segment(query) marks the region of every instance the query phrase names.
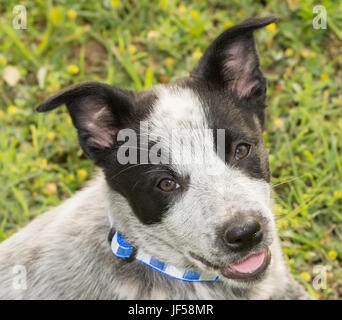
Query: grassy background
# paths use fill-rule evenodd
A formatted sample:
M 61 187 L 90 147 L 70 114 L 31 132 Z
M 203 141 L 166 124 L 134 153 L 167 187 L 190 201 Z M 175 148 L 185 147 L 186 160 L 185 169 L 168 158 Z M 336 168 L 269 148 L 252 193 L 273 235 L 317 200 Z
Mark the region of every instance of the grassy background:
M 327 9 L 328 29 L 314 30 L 312 26 L 313 8 L 317 1 L 254 1 L 250 0 L 238 1 L 215 0 L 203 1 L 152 0 L 106 1 L 20 1 L 27 9 L 27 30 L 16 30 L 12 27 L 13 11 L 16 1 L 2 0 L 0 6 L 0 191 L 0 241 L 5 239 L 42 212 L 66 199 L 82 186 L 91 175 L 92 165 L 84 156 L 78 145 L 75 132 L 63 107 L 50 114 L 38 114 L 33 110 L 39 103 L 62 87 L 85 80 L 101 81 L 136 90 L 145 89 L 156 83 L 166 83 L 187 74 L 197 62 L 206 46 L 224 29 L 248 17 L 275 14 L 280 17 L 279 21 L 256 34 L 261 63 L 269 83 L 268 98 L 266 143 L 269 150 L 275 195 L 275 211 L 286 260 L 293 274 L 315 297 L 323 299 L 337 299 L 342 297 L 342 109 L 341 76 L 342 54 L 342 4 L 338 1 L 320 1 Z M 327 289 L 315 290 L 312 286 L 315 265 L 324 265 L 327 269 Z

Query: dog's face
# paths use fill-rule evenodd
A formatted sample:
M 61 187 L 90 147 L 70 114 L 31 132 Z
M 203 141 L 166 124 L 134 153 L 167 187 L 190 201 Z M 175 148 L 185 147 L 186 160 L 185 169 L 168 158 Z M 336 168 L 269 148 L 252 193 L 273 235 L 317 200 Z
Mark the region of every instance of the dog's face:
M 157 86 L 146 92 L 134 93 L 100 83 L 85 83 L 67 88 L 45 102 L 39 107 L 38 111 L 48 111 L 62 104 L 66 104 L 78 133 L 81 146 L 85 152 L 104 171 L 109 187 L 124 196 L 130 205 L 134 216 L 125 217 L 144 234 L 136 238 L 136 244 L 143 247 L 145 235 L 166 244 L 184 258 L 169 262 L 177 265 L 196 266 L 202 270 L 215 270 L 235 284 L 254 282 L 263 278 L 271 255 L 270 247 L 275 235 L 274 219 L 270 209 L 270 177 L 267 153 L 263 143 L 264 109 L 266 82 L 261 73 L 253 37 L 253 31 L 274 21 L 273 17 L 259 19 L 250 19 L 224 32 L 208 47 L 198 65 L 189 77 L 168 85 Z M 159 254 L 166 260 L 170 259 L 167 252 Z

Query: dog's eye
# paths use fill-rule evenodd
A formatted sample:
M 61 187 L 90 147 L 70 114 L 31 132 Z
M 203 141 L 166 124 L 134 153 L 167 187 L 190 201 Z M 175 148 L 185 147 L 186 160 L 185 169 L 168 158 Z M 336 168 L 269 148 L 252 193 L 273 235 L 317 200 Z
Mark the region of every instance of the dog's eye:
M 166 179 L 161 180 L 158 185 L 159 188 L 164 191 L 167 192 L 173 191 L 179 188 L 181 186 L 171 179 L 166 178 Z
M 241 143 L 243 144 L 239 144 L 236 148 L 234 156 L 235 160 L 240 160 L 244 158 L 249 154 L 250 148 L 251 146 L 249 144 Z

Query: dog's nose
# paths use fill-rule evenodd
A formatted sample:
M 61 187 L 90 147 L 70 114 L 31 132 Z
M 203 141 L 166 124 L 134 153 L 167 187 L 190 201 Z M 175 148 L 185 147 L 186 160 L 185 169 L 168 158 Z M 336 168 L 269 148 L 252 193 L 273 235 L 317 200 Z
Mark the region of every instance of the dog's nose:
M 257 221 L 253 221 L 239 226 L 231 226 L 225 231 L 224 236 L 225 241 L 227 246 L 233 251 L 242 251 L 250 249 L 261 241 L 263 236 L 260 225 Z

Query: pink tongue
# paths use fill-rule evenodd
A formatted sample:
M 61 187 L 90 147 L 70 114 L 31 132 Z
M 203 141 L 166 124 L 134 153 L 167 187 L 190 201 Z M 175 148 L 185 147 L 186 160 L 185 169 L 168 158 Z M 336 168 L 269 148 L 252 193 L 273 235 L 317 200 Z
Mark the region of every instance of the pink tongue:
M 262 251 L 261 253 L 255 254 L 240 262 L 235 264 L 231 265 L 231 269 L 232 268 L 240 273 L 251 273 L 258 269 L 261 266 L 265 259 L 266 253 L 266 251 Z

